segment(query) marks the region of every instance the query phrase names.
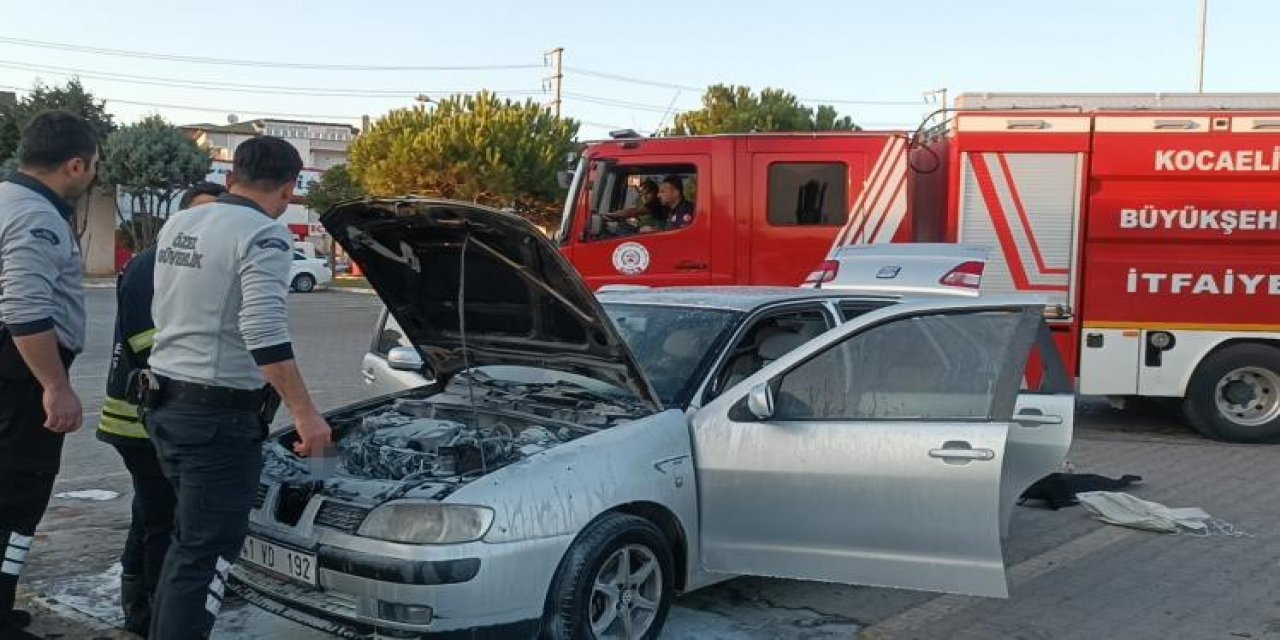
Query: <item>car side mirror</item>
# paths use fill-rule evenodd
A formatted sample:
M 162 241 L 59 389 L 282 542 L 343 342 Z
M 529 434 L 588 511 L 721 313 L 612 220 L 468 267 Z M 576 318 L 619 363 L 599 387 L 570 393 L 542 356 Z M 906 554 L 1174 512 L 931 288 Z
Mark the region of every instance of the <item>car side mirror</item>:
M 572 182 L 574 177 L 574 171 L 562 170 L 557 173 L 557 180 L 561 189 L 568 189 L 572 186 Z
M 398 346 L 390 349 L 387 355 L 387 360 L 390 367 L 395 370 L 406 371 L 419 371 L 424 367 L 424 362 L 421 356 L 415 348 L 411 347 Z
M 759 420 L 768 420 L 772 418 L 774 414 L 774 402 L 772 390 L 768 383 L 761 383 L 751 388 L 747 397 L 747 407 L 753 416 Z

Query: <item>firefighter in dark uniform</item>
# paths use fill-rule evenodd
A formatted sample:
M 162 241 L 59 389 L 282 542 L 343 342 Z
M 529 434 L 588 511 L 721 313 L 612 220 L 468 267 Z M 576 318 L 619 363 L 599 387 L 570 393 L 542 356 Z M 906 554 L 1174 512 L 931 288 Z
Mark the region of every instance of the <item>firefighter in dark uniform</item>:
M 31 622 L 28 613 L 13 610 L 17 584 L 34 541 L 34 533 L 48 505 L 60 461 L 64 436 L 80 428 L 84 412 L 67 373 L 74 356 L 83 349 L 85 330 L 82 258 L 72 226 L 72 203 L 92 186 L 99 154 L 94 132 L 83 119 L 66 112 L 55 111 L 38 114 L 21 134 L 18 171 L 0 185 L 0 553 L 0 639 L 36 638 L 23 630 Z
M 228 192 L 214 203 L 176 213 L 163 227 L 157 245 L 152 312 L 157 329 L 145 380 L 144 423 L 159 455 L 160 463 L 177 496 L 175 529 L 156 592 L 150 635 L 151 640 L 190 640 L 207 637 L 222 606 L 230 566 L 239 556 L 247 532 L 248 519 L 261 470 L 261 445 L 279 397 L 290 410 L 299 436 L 293 450 L 303 456 L 328 448 L 332 431 L 311 400 L 294 359 L 289 332 L 286 300 L 293 239 L 279 219 L 290 203 L 302 163 L 296 148 L 280 138 L 263 136 L 242 143 L 235 151 Z
M 693 223 L 695 215 L 695 208 L 693 204 L 685 199 L 682 178 L 672 175 L 663 179 L 658 192 L 658 197 L 663 207 L 664 214 L 663 229 L 672 230 L 687 227 Z
M 97 428 L 97 437 L 116 448 L 130 474 L 134 491 L 131 523 L 122 556 L 121 600 L 126 630 L 145 637 L 149 629 L 152 599 L 171 537 L 175 498 L 172 487 L 162 473 L 155 451 L 139 418 L 139 406 L 132 401 L 130 382 L 137 383 L 137 372 L 147 368 L 155 333 L 151 310 L 156 253 L 155 246 L 136 254 L 118 279 L 115 336 L 104 404 Z M 214 202 L 226 189 L 219 184 L 199 183 L 185 193 L 180 203 L 180 210 Z

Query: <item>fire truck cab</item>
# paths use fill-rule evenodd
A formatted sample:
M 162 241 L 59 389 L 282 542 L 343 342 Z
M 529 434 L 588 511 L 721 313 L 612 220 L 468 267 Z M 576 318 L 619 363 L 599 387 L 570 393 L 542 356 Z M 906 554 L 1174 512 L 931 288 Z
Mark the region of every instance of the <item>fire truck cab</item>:
M 837 236 L 859 209 L 874 209 L 879 217 L 859 233 L 869 241 L 913 241 L 918 235 L 906 215 L 909 202 L 905 157 L 907 134 L 900 132 L 810 134 L 759 134 L 661 138 L 628 137 L 588 144 L 572 183 L 558 237 L 562 250 L 593 289 L 614 284 L 659 286 L 756 284 L 796 286 L 830 250 Z M 671 223 L 660 209 L 646 216 L 642 193 L 648 181 L 660 185 L 671 177 L 678 181 L 694 215 L 687 224 Z

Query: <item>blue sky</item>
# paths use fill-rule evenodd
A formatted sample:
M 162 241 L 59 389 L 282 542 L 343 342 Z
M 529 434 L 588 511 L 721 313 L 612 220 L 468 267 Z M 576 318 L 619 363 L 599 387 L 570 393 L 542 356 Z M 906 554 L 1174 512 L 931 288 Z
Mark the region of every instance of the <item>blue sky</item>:
M 849 101 L 835 106 L 869 128 L 913 126 L 929 108 L 922 103 L 922 92 L 944 87 L 953 95 L 965 91 L 1194 91 L 1199 0 L 1085 0 L 1046 2 L 1031 0 L 846 0 L 610 2 L 479 0 L 456 2 L 394 0 L 282 2 L 75 1 L 10 3 L 0 24 L 0 86 L 29 87 L 36 78 L 61 83 L 74 69 L 124 123 L 157 111 L 175 123 L 223 122 L 230 112 L 244 119 L 270 114 L 357 118 L 413 104 L 411 93 L 490 89 L 516 92 L 543 101 L 544 51 L 565 47 L 564 114 L 584 120 L 583 137 L 597 137 L 613 126 L 652 130 L 668 119 L 667 107 L 696 107 L 699 87 L 720 82 L 784 88 L 806 99 Z M 1272 0 L 1210 0 L 1206 86 L 1208 91 L 1280 91 L 1279 3 Z M 289 63 L 424 66 L 534 65 L 530 68 L 478 71 L 350 71 L 199 64 L 16 45 L 5 38 L 164 54 Z M 406 95 L 291 96 L 245 85 L 401 93 Z M 582 71 L 609 73 L 689 88 L 684 90 L 601 78 Z M 173 81 L 235 84 L 237 89 L 160 86 Z

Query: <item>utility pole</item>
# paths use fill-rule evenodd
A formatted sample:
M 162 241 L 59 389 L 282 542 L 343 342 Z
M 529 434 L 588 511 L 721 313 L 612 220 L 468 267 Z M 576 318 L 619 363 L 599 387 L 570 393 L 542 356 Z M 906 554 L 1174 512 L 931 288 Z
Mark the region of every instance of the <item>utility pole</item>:
M 1208 0 L 1201 0 L 1200 7 L 1200 20 L 1198 54 L 1197 93 L 1204 93 L 1204 78 L 1205 56 L 1207 17 L 1207 10 Z
M 549 57 L 553 71 L 553 75 L 544 79 L 544 89 L 546 86 L 545 82 L 550 82 L 554 93 L 554 97 L 552 101 L 554 113 L 558 119 L 561 115 L 561 100 L 563 73 L 562 61 L 564 49 L 563 47 L 557 47 L 544 54 L 544 65 Z
M 932 102 L 935 104 L 941 104 L 941 107 L 945 109 L 948 105 L 947 101 L 948 89 L 944 87 L 944 88 L 937 89 L 925 92 L 924 95 L 926 102 Z

